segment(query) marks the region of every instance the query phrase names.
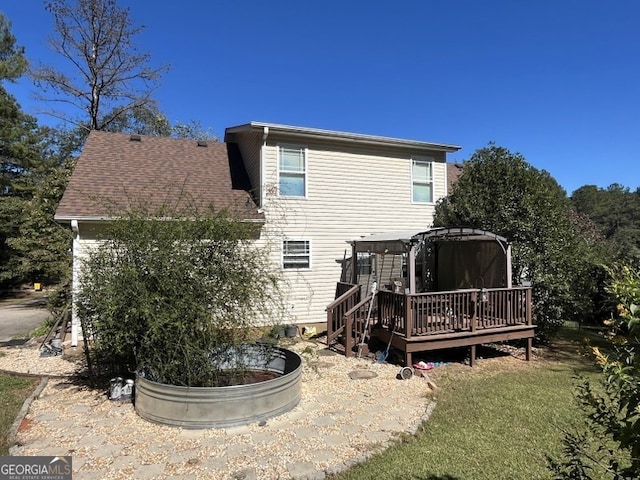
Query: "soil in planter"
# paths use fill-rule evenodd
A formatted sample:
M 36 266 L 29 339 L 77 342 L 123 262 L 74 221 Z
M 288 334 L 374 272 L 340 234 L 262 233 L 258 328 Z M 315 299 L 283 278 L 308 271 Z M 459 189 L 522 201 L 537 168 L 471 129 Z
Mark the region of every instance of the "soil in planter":
M 261 370 L 248 370 L 238 374 L 239 373 L 231 374 L 223 374 L 218 377 L 216 386 L 219 387 L 252 384 L 263 382 L 281 377 L 279 373 Z

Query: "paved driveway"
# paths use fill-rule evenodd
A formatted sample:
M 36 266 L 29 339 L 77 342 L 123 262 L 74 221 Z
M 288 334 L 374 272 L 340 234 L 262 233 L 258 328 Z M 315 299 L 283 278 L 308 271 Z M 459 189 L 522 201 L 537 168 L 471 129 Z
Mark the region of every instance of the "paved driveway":
M 0 306 L 0 342 L 6 342 L 17 336 L 22 336 L 26 335 L 51 316 L 49 311 L 46 308 L 46 299 L 32 299 L 16 304 L 4 306 Z

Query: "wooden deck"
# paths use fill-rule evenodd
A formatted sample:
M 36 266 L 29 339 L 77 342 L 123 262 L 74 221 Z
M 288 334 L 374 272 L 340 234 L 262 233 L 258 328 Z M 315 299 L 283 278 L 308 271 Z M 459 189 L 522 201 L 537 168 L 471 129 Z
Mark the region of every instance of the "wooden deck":
M 364 335 L 377 337 L 387 343 L 392 336 L 391 345 L 404 353 L 405 365 L 411 365 L 413 353 L 432 350 L 470 346 L 471 366 L 474 362 L 476 346 L 485 343 L 526 338 L 527 342 L 527 361 L 530 357 L 535 327 L 532 321 L 531 287 L 459 290 L 446 292 L 434 292 L 415 294 L 398 294 L 388 291 L 380 291 L 375 295 L 370 324 L 365 333 L 366 319 L 372 297 L 360 298 L 360 287 L 348 284 L 339 284 L 336 293 L 337 299 L 327 307 L 327 330 L 328 344 L 343 338 L 346 356 L 353 356 Z

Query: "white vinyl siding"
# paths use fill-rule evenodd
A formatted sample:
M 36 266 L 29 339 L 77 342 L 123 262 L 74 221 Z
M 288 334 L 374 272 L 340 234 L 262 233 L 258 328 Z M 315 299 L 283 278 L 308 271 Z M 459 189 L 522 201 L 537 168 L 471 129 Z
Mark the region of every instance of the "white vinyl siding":
M 283 240 L 282 247 L 282 269 L 309 269 L 311 266 L 311 261 L 310 240 Z
M 278 150 L 278 191 L 280 196 L 287 197 L 306 197 L 306 149 L 301 147 L 287 146 L 280 146 Z
M 434 199 L 433 198 L 433 162 L 431 158 L 414 158 L 412 161 L 412 201 L 415 203 L 433 203 Z
M 326 322 L 326 306 L 334 300 L 336 284 L 340 279 L 342 262 L 352 254 L 348 241 L 369 234 L 415 229 L 428 229 L 432 223 L 434 203 L 413 203 L 411 176 L 413 158 L 432 157 L 434 161 L 432 166 L 434 202 L 446 195 L 446 175 L 445 154 L 441 152 L 419 152 L 344 146 L 338 147 L 325 143 L 306 141 L 307 197 L 280 197 L 277 193 L 279 145 L 292 145 L 285 138 L 269 138 L 263 154 L 266 186 L 270 186 L 264 207 L 266 222 L 261 235 L 265 242 L 273 241 L 273 263 L 281 270 L 286 283 L 287 300 L 292 323 Z M 282 269 L 282 239 L 307 239 L 311 241 L 312 260 L 310 269 Z M 384 267 L 386 272 L 392 267 L 390 263 Z M 382 284 L 388 283 L 389 279 L 384 277 Z M 399 271 L 399 261 L 393 268 Z

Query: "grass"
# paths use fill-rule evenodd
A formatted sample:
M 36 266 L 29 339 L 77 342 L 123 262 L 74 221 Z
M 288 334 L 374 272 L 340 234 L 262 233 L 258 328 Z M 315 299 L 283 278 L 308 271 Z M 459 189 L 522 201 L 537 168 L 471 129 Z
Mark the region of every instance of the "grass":
M 37 327 L 25 336 L 28 338 L 32 338 L 43 337 L 48 334 L 55 324 L 57 320 L 53 317 L 49 317 L 49 318 L 45 320 Z
M 40 381 L 40 378 L 29 377 L 25 377 L 0 373 L 0 456 L 4 456 L 8 455 L 10 429 L 18 414 L 26 398 L 30 396 Z
M 526 479 L 551 478 L 551 472 L 547 469 L 545 455 L 549 454 L 557 458 L 561 455 L 562 430 L 581 423 L 582 416 L 574 398 L 575 373 L 592 379 L 598 376 L 591 362 L 579 356 L 576 340 L 589 332 L 565 331 L 562 337 L 540 357 L 531 362 L 525 362 L 509 357 L 481 361 L 474 369 L 458 364 L 437 368 L 432 376 L 440 388 L 436 395 L 437 405 L 431 417 L 415 437 L 398 443 L 364 463 L 335 477 L 341 480 L 372 479 L 461 480 Z

